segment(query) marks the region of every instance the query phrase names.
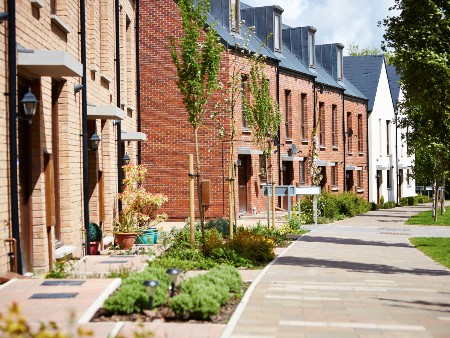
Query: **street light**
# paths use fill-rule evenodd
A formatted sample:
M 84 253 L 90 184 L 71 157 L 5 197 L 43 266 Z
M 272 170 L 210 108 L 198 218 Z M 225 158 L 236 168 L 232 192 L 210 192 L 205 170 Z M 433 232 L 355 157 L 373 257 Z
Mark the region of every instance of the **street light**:
M 171 298 L 174 296 L 175 288 L 175 284 L 178 276 L 180 272 L 181 271 L 175 268 L 170 268 L 165 272 L 169 275 L 169 279 L 171 284 L 171 291 L 170 296 Z
M 154 280 L 146 280 L 145 282 L 144 280 L 144 285 L 149 296 L 149 309 L 152 310 L 153 310 L 153 299 L 156 291 L 156 287 L 159 285 L 158 281 Z

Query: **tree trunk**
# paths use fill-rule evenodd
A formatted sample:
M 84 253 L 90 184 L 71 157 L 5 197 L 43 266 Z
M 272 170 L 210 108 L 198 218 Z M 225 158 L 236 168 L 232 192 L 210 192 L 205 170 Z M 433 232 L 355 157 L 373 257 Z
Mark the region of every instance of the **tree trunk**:
M 437 217 L 438 203 L 438 195 L 439 187 L 437 183 L 437 181 L 435 181 L 434 189 L 433 204 L 433 217 L 435 222 L 437 221 Z
M 196 171 L 197 185 L 198 201 L 199 205 L 200 221 L 202 237 L 202 248 L 204 251 L 205 247 L 205 241 L 204 220 L 204 215 L 202 201 L 201 181 L 200 174 L 200 157 L 199 153 L 198 136 L 198 127 L 195 127 L 194 130 L 195 140 L 196 162 Z
M 270 225 L 270 205 L 269 186 L 269 182 L 268 163 L 268 157 L 269 156 L 265 155 L 265 166 L 266 180 L 267 198 L 266 206 L 267 210 L 267 226 L 269 229 Z M 272 174 L 272 172 L 270 176 L 272 180 L 273 179 Z M 274 192 L 272 189 L 272 195 Z M 272 183 L 272 187 L 273 189 L 273 184 Z
M 445 176 L 443 176 L 441 186 L 441 215 L 445 213 Z

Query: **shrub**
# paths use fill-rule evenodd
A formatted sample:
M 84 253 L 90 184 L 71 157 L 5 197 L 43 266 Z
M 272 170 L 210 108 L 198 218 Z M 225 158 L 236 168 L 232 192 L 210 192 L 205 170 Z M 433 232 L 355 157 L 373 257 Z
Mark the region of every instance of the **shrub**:
M 380 199 L 380 205 L 383 205 L 385 203 L 384 196 L 381 196 Z
M 251 261 L 256 265 L 262 265 L 267 263 L 274 259 L 275 255 L 274 252 L 275 244 L 273 239 L 267 238 L 263 235 L 253 232 L 250 230 L 242 228 L 239 228 L 237 234 L 225 244 L 227 247 L 233 250 L 240 256 Z
M 416 202 L 414 196 L 410 196 L 406 198 L 408 199 L 408 205 L 411 206 L 415 205 L 416 204 L 418 203 Z
M 235 268 L 224 266 L 219 266 L 212 269 L 209 273 L 191 278 L 184 282 L 180 286 L 180 294 L 171 299 L 170 307 L 176 315 L 184 318 L 201 319 L 206 319 L 220 311 L 220 307 L 226 303 L 230 296 L 230 292 L 238 293 L 240 294 L 242 286 L 242 280 L 240 274 Z
M 95 224 L 97 223 L 90 222 L 89 225 L 89 240 L 92 242 L 100 242 L 102 239 L 102 231 L 99 225 Z
M 165 269 L 152 267 L 148 267 L 143 271 L 132 275 L 124 280 L 122 286 L 111 296 L 104 302 L 104 309 L 109 312 L 115 314 L 129 314 L 142 311 L 148 308 L 149 301 L 149 297 L 143 284 L 145 280 L 156 280 L 159 282 L 159 286 L 157 287 L 153 302 L 154 306 L 157 307 L 167 302 L 167 291 L 170 283 Z
M 407 206 L 408 204 L 408 198 L 406 197 L 402 197 L 404 198 L 400 198 L 400 205 L 403 206 Z
M 228 237 L 230 231 L 229 220 L 221 217 L 214 219 L 210 219 L 205 225 L 205 229 L 217 229 L 222 235 L 223 236 Z
M 417 203 L 427 203 L 431 201 L 431 198 L 425 195 L 418 195 L 417 198 Z
M 345 192 L 337 195 L 337 201 L 339 208 L 339 213 L 350 217 L 354 217 L 358 214 L 365 213 L 371 209 L 370 203 L 359 197 L 355 193 Z
M 205 229 L 205 246 L 203 250 L 203 252 L 207 257 L 211 252 L 211 251 L 217 248 L 219 248 L 223 246 L 223 238 L 221 233 L 215 228 Z
M 236 267 L 245 267 L 250 268 L 254 266 L 251 261 L 238 255 L 234 250 L 228 247 L 224 246 L 225 247 L 216 248 L 211 251 L 209 258 L 213 260 L 216 264 L 224 264 Z
M 374 202 L 371 202 L 371 210 L 374 211 L 379 210 L 378 204 Z

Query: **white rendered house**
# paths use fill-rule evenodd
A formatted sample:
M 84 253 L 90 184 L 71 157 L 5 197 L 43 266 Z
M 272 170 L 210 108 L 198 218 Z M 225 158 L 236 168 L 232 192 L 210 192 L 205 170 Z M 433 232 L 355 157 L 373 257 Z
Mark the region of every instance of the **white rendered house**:
M 380 200 L 397 202 L 397 175 L 396 134 L 395 111 L 391 94 L 385 60 L 383 55 L 369 55 L 367 56 L 349 56 L 344 58 L 344 67 L 347 78 L 369 99 L 368 108 L 368 135 L 369 163 L 369 201 L 379 204 Z

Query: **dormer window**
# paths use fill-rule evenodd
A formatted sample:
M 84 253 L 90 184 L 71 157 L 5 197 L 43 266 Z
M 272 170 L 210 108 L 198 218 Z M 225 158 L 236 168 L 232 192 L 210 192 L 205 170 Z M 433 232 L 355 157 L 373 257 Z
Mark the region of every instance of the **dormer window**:
M 278 52 L 281 52 L 282 41 L 281 40 L 282 35 L 281 34 L 281 15 L 277 14 L 274 14 L 274 50 Z
M 231 31 L 238 32 L 239 34 L 240 20 L 240 0 L 230 0 L 230 17 Z
M 337 48 L 337 79 L 339 80 L 343 80 L 343 52 L 342 48 Z
M 316 59 L 315 50 L 315 32 L 311 30 L 308 33 L 308 51 L 309 67 L 311 68 L 315 68 L 316 62 L 315 57 Z

